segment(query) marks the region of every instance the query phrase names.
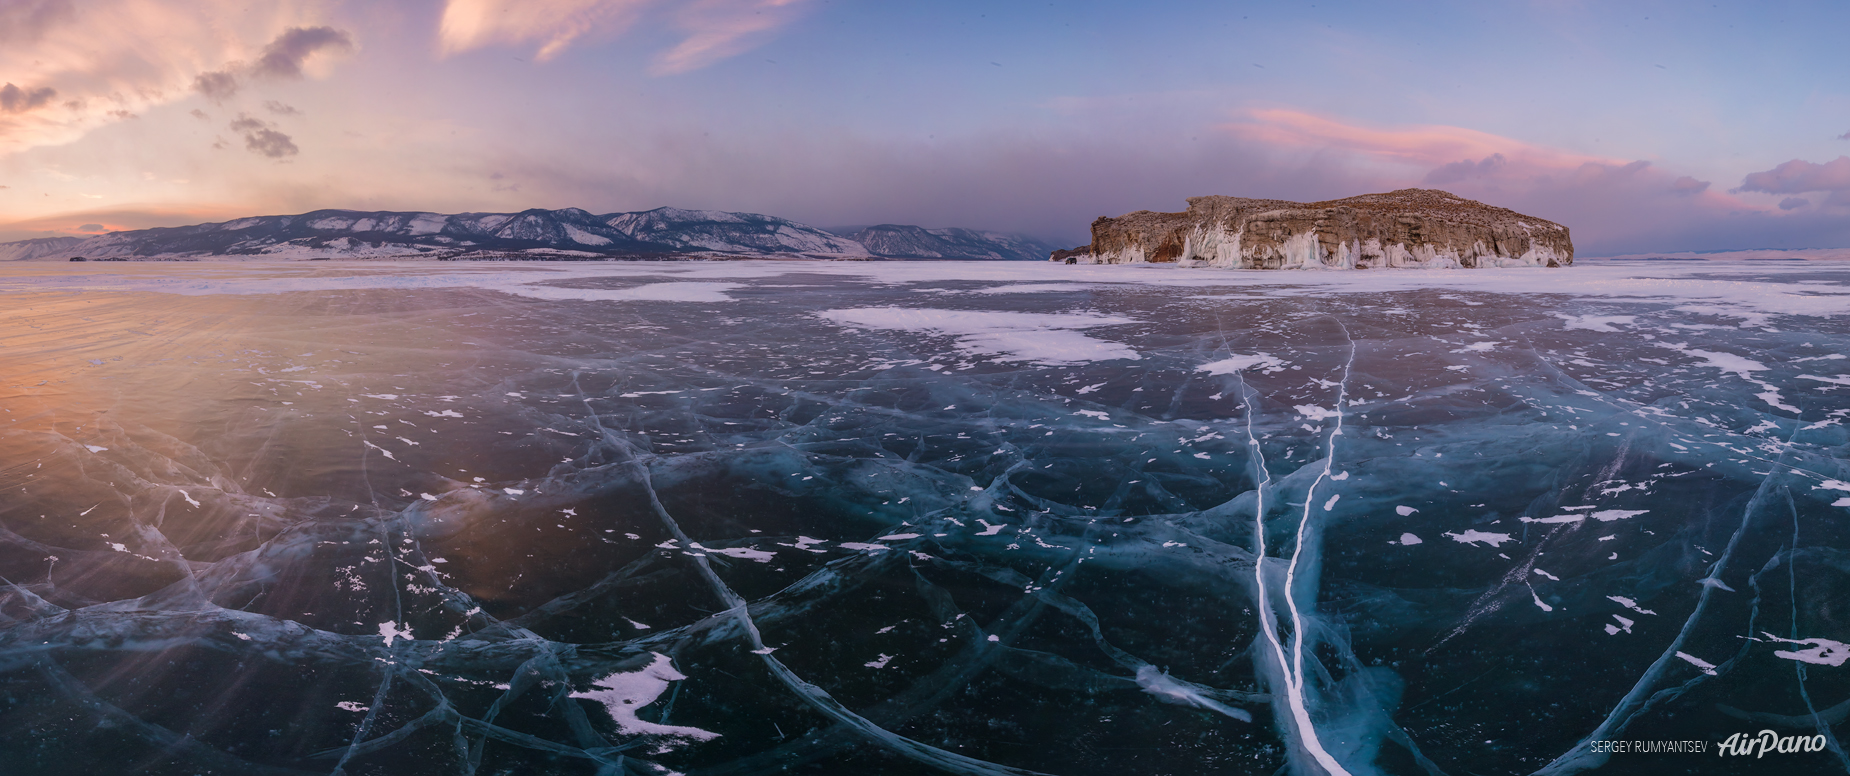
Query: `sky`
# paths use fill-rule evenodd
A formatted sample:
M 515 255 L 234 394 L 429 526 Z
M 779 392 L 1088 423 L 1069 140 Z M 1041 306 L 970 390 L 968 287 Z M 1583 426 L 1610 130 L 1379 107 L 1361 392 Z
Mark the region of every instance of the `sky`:
M 1213 194 L 1312 201 L 1411 187 L 1436 188 L 1568 225 L 1581 256 L 1659 251 L 1850 247 L 1850 61 L 1843 57 L 1850 2 L 1580 2 L 1569 0 L 1370 2 L 1178 2 L 814 0 L 0 0 L 0 241 L 186 224 L 327 208 L 454 212 L 576 207 L 599 213 L 674 207 L 767 213 L 826 228 L 887 222 L 991 229 L 1081 245 L 1096 216 L 1184 209 L 1186 196 Z

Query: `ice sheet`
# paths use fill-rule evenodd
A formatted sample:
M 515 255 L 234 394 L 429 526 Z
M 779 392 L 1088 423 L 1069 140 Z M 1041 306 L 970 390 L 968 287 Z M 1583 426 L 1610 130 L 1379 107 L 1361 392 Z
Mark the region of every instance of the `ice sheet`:
M 1850 698 L 1839 619 L 1850 487 L 1844 267 L 1745 264 L 1321 273 L 923 262 L 716 262 L 451 265 L 314 262 L 0 267 L 0 670 L 6 713 L 33 736 L 0 739 L 0 757 L 67 773 L 158 772 L 759 773 L 795 765 L 820 773 L 1401 773 L 1570 773 L 1601 764 L 1586 740 L 1679 738 L 1765 715 L 1806 720 Z

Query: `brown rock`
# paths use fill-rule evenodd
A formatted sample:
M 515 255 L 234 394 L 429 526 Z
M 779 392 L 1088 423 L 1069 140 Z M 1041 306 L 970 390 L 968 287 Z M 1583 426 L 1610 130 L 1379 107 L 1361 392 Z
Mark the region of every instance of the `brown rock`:
M 1320 268 L 1535 266 L 1559 267 L 1573 264 L 1573 249 L 1568 229 L 1559 224 L 1466 199 L 1439 190 L 1407 189 L 1314 203 L 1216 196 L 1190 197 L 1187 211 L 1176 213 L 1140 211 L 1115 218 L 1101 217 L 1092 223 L 1093 241 L 1084 254 L 1073 253 L 1081 263 L 1177 262 L 1186 265 L 1251 269 Z

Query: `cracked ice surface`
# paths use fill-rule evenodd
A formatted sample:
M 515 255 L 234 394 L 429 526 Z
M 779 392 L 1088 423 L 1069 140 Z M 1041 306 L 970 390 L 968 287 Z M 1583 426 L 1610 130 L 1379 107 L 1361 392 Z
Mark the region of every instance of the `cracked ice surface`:
M 716 262 L 534 265 L 230 264 L 0 267 L 0 759 L 25 773 L 651 774 L 858 773 L 1566 773 L 1640 765 L 1589 750 L 1586 739 L 1719 739 L 1768 726 L 1828 730 L 1850 711 L 1845 669 L 1850 397 L 1850 270 L 1822 264 L 1585 265 L 1566 270 L 1296 273 L 978 263 Z M 1834 751 L 1748 761 L 1687 757 L 1689 773 L 1812 772 L 1846 762 Z

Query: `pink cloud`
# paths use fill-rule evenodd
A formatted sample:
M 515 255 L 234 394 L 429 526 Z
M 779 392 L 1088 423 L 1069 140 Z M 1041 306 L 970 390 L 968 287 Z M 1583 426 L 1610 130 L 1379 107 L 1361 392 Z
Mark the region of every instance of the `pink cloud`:
M 543 61 L 554 57 L 580 38 L 591 35 L 612 36 L 625 32 L 655 0 L 527 0 L 517 3 L 508 3 L 497 0 L 448 0 L 438 28 L 443 53 L 452 54 L 492 45 L 539 44 L 535 57 Z
M 1821 164 L 1795 159 L 1781 164 L 1770 170 L 1752 173 L 1746 176 L 1739 190 L 1781 194 L 1827 191 L 1838 192 L 1850 191 L 1850 157 L 1841 156 L 1834 160 Z
M 677 16 L 678 25 L 690 36 L 671 50 L 658 57 L 650 72 L 660 75 L 686 72 L 738 54 L 761 43 L 766 35 L 790 23 L 799 15 L 806 0 L 698 0 L 685 6 Z
M 1280 108 L 1250 111 L 1250 120 L 1225 125 L 1221 128 L 1243 139 L 1278 148 L 1311 151 L 1339 150 L 1374 161 L 1430 168 L 1466 160 L 1501 158 L 1490 165 L 1509 165 L 1527 168 L 1569 169 L 1586 163 L 1625 164 L 1624 160 L 1598 157 L 1534 144 L 1468 128 L 1442 125 L 1421 125 L 1392 129 L 1380 129 L 1355 125 L 1301 111 Z
M 809 0 L 527 0 L 516 4 L 496 0 L 447 0 L 439 27 L 442 53 L 453 54 L 493 45 L 539 44 L 534 57 L 544 62 L 585 38 L 611 38 L 623 34 L 649 14 L 666 11 L 674 28 L 686 35 L 679 43 L 656 57 L 650 72 L 665 76 L 698 69 L 751 49 L 794 20 Z
M 0 81 L 0 158 L 29 148 L 67 144 L 100 127 L 124 121 L 192 95 L 202 76 L 223 72 L 243 61 L 256 61 L 272 75 L 298 77 L 309 57 L 322 48 L 352 48 L 344 33 L 315 25 L 322 11 L 314 0 L 278 0 L 254 8 L 241 0 L 97 0 L 83 3 L 81 16 L 71 3 L 56 0 L 0 1 L 0 72 L 9 74 Z M 206 78 L 208 84 L 235 91 L 235 80 Z
M 1354 190 L 1416 186 L 1436 188 L 1569 225 L 1577 244 L 1592 255 L 1684 245 L 1709 249 L 1779 246 L 1783 230 L 1798 229 L 1822 245 L 1843 230 L 1786 212 L 1797 209 L 1789 203 L 1785 209 L 1713 189 L 1708 182 L 1645 162 L 1608 158 L 1519 140 L 1463 127 L 1432 125 L 1386 128 L 1363 126 L 1298 110 L 1281 108 L 1249 112 L 1244 120 L 1220 127 L 1255 152 L 1336 162 L 1326 173 L 1348 180 Z M 1835 190 L 1850 200 L 1850 157 L 1822 165 L 1794 160 L 1771 171 L 1750 175 L 1741 190 L 1776 192 Z

